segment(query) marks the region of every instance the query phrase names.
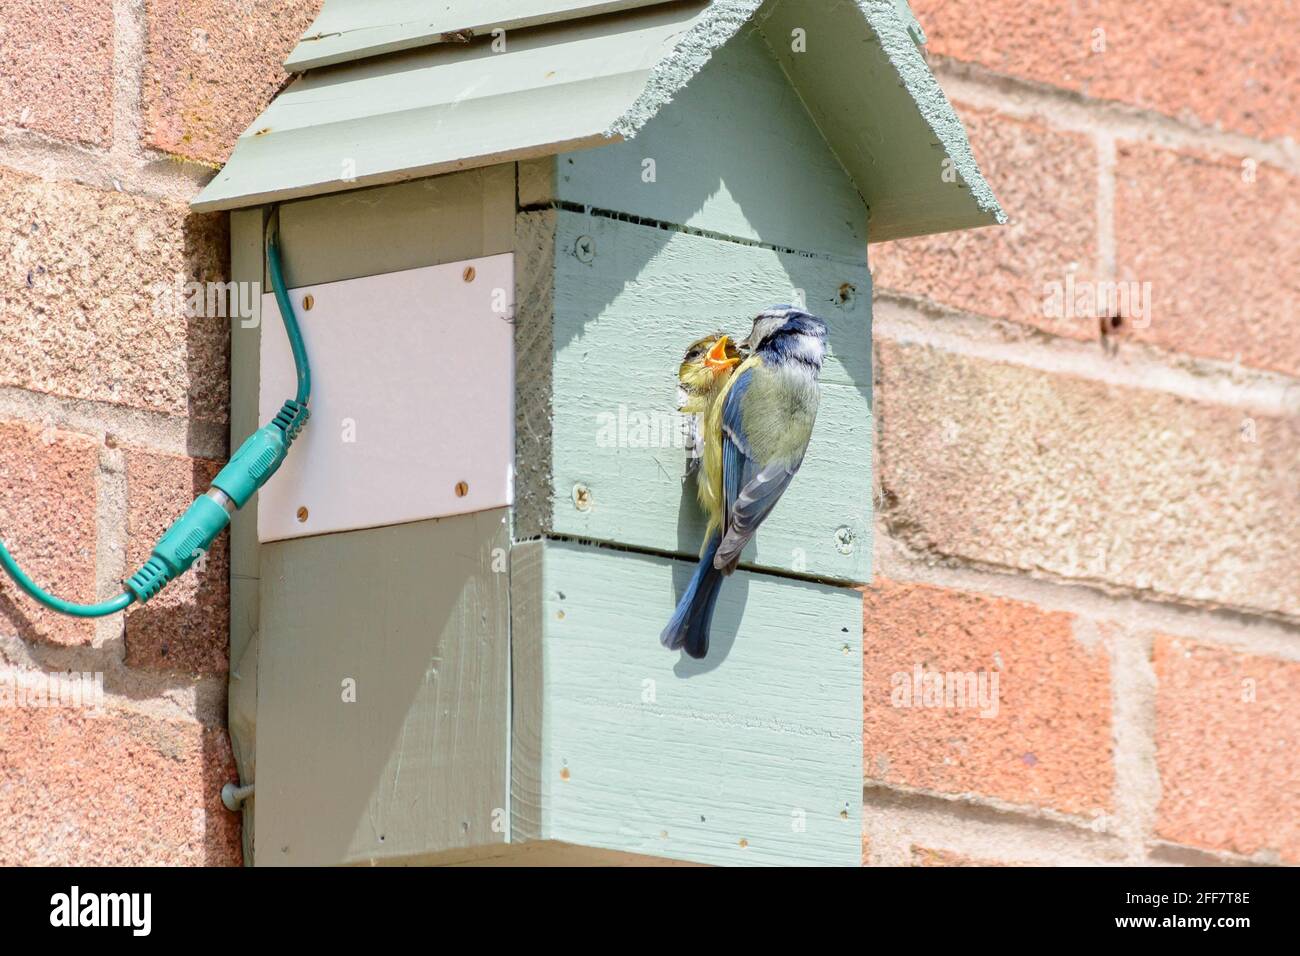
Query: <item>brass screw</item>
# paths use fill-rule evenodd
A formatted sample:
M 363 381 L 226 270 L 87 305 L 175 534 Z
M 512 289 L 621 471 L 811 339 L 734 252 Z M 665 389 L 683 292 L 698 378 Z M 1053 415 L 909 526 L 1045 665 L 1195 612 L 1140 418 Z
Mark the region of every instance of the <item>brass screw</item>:
M 314 307 L 314 296 L 310 294 L 305 295 L 302 303 L 304 310 L 309 311 Z
M 467 266 L 463 272 L 463 280 L 468 283 L 474 281 L 476 274 L 476 269 L 472 266 Z
M 592 495 L 590 490 L 585 484 L 579 483 L 574 486 L 572 492 L 573 501 L 576 509 L 583 512 L 590 511 L 592 504 Z
M 468 483 L 461 481 L 455 485 L 455 493 L 457 497 L 464 497 L 468 494 L 469 488 Z
M 306 506 L 300 506 L 297 510 L 296 515 L 297 519 L 300 523 L 304 523 L 307 521 L 309 513 Z

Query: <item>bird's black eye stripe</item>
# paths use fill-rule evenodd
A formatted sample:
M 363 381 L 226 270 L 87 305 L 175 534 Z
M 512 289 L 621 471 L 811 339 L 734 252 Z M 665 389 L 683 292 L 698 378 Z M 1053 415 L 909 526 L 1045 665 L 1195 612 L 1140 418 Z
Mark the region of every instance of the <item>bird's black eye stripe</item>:
M 803 334 L 802 330 L 787 325 L 775 330 L 766 337 L 763 344 L 770 345 L 781 339 L 798 336 Z

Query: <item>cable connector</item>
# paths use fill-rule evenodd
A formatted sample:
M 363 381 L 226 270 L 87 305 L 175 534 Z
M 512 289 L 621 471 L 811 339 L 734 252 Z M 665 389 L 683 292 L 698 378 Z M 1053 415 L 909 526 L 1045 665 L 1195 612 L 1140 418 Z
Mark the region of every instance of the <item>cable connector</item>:
M 305 344 L 285 286 L 278 241 L 271 235 L 266 248 L 267 264 L 275 297 L 294 358 L 297 381 L 295 398 L 284 403 L 272 422 L 249 437 L 221 471 L 206 494 L 195 501 L 158 542 L 147 562 L 126 583 L 126 590 L 110 600 L 89 604 L 65 601 L 44 590 L 23 571 L 0 539 L 0 569 L 7 573 L 23 592 L 44 606 L 58 612 L 81 618 L 97 618 L 125 610 L 133 601 L 146 602 L 172 580 L 187 570 L 210 546 L 229 523 L 232 512 L 243 506 L 283 463 L 289 447 L 307 421 L 312 379 Z
M 126 586 L 140 603 L 144 603 L 155 595 L 169 582 L 185 572 L 198 558 L 208 550 L 215 539 L 229 525 L 231 509 L 226 505 L 230 498 L 219 489 L 213 488 L 193 502 L 183 515 L 173 524 L 156 544 L 148 561 L 126 582 Z
M 283 463 L 292 442 L 298 435 L 309 416 L 306 406 L 289 399 L 282 407 L 270 423 L 249 436 L 228 463 L 213 480 L 213 486 L 222 490 L 234 502 L 235 508 L 241 508 Z
M 244 506 L 281 466 L 291 445 L 309 416 L 307 406 L 289 399 L 272 421 L 249 436 L 214 479 L 211 488 L 194 502 L 157 543 L 150 558 L 125 584 L 140 604 L 148 601 L 168 583 L 188 570 L 201 555 L 207 552 L 216 538 L 227 526 L 234 511 Z

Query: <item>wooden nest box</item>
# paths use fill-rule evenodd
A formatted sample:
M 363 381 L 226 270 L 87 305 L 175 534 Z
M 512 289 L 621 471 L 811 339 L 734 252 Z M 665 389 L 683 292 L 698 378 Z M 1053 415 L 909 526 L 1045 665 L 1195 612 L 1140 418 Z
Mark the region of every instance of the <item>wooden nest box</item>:
M 710 863 L 859 863 L 862 763 L 862 585 L 870 580 L 872 544 L 872 387 L 870 242 L 992 224 L 1003 216 L 975 165 L 963 130 L 923 60 L 920 31 L 903 1 L 457 0 L 329 1 L 285 63 L 298 76 L 251 126 L 193 207 L 231 211 L 233 278 L 267 291 L 232 332 L 232 437 L 247 435 L 291 392 L 292 366 L 266 275 L 264 236 L 275 227 L 316 380 L 311 420 L 283 468 L 233 530 L 230 726 L 242 778 L 256 787 L 245 809 L 246 858 L 259 864 L 657 858 Z M 820 413 L 805 465 L 719 598 L 709 656 L 700 662 L 666 651 L 656 640 L 691 572 L 704 532 L 674 421 L 676 369 L 689 342 L 718 329 L 743 337 L 760 308 L 793 301 L 824 317 L 831 331 Z

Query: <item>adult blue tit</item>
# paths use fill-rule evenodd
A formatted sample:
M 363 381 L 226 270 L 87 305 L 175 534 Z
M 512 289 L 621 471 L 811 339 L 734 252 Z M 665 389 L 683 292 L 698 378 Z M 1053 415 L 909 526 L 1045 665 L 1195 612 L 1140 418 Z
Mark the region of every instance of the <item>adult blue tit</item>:
M 698 473 L 703 446 L 703 429 L 705 417 L 741 358 L 735 345 L 726 334 L 715 333 L 701 338 L 688 347 L 679 369 L 678 380 L 678 410 L 684 414 L 685 442 L 687 457 L 687 477 Z M 707 482 L 696 480 L 702 507 L 709 508 L 705 498 L 709 488 Z
M 734 572 L 742 551 L 785 491 L 801 465 L 811 436 L 820 396 L 818 377 L 826 350 L 827 328 L 822 319 L 791 306 L 777 306 L 758 314 L 742 350 L 751 353 L 733 372 L 705 417 L 704 475 L 722 505 L 717 516 L 711 514 L 700 562 L 671 619 L 661 635 L 661 642 L 670 649 L 682 648 L 690 657 L 703 658 L 708 652 L 710 622 L 722 578 Z

